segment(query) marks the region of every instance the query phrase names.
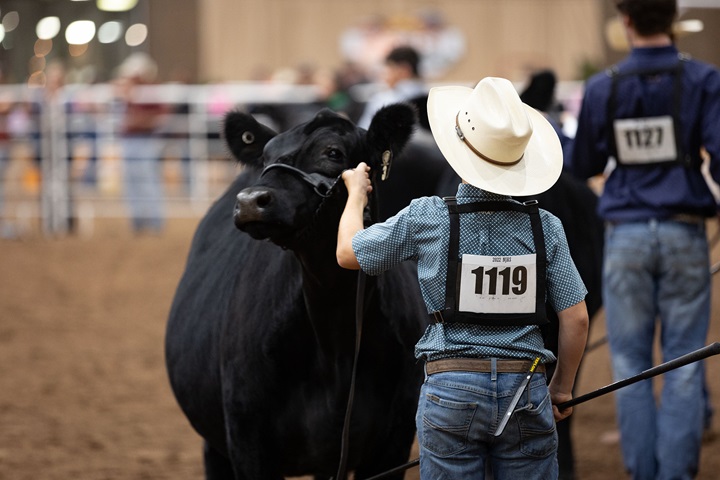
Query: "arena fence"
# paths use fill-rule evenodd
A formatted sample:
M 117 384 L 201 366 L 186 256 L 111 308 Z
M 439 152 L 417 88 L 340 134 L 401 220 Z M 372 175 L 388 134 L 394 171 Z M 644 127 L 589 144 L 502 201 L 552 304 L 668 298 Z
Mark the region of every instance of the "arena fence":
M 309 118 L 324 104 L 316 87 L 265 83 L 226 83 L 206 85 L 166 84 L 136 88 L 132 96 L 134 103 L 163 105 L 165 112 L 159 126 L 147 140 L 149 152 L 152 142 L 162 144 L 154 160 L 156 179 L 144 178 L 146 171 L 136 171 L 140 166 L 123 158 L 123 122 L 125 107 L 119 86 L 110 84 L 64 86 L 53 92 L 48 89 L 21 85 L 0 85 L 0 237 L 13 237 L 37 228 L 46 235 L 63 235 L 69 232 L 92 233 L 95 218 L 128 218 L 131 214 L 129 206 L 138 201 L 159 204 L 147 210 L 147 215 L 167 218 L 200 217 L 237 174 L 241 168 L 231 160 L 221 137 L 221 124 L 224 116 L 230 109 L 243 109 L 263 118 L 258 119 L 280 131 Z M 573 112 L 579 99 L 579 83 L 559 84 L 558 97 Z M 356 101 L 361 105 L 377 85 L 364 85 L 355 92 Z M 133 187 L 128 178 L 151 183 L 156 190 L 147 194 Z
M 51 235 L 62 235 L 73 229 L 91 233 L 94 218 L 129 217 L 128 205 L 135 199 L 127 197 L 134 191 L 127 183 L 128 169 L 137 168 L 137 164 L 123 160 L 123 117 L 125 110 L 116 85 L 68 85 L 54 92 L 24 85 L 0 85 L 0 236 L 16 236 L 34 228 Z M 156 159 L 161 213 L 165 218 L 199 217 L 239 172 L 239 167 L 229 158 L 221 136 L 221 125 L 224 114 L 233 108 L 248 109 L 260 105 L 282 105 L 288 115 L 310 110 L 316 105 L 317 93 L 314 87 L 261 84 L 164 85 L 135 88 L 133 102 L 144 104 L 162 104 L 165 112 L 157 127 L 145 140 L 161 144 L 160 154 Z

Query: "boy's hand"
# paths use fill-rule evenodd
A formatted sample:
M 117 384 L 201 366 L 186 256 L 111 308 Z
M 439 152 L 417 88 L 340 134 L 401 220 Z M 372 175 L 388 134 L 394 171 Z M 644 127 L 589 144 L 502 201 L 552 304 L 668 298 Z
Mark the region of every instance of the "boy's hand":
M 372 190 L 372 184 L 369 176 L 370 168 L 366 163 L 362 162 L 354 169 L 345 170 L 342 174 L 342 178 L 348 191 L 349 199 L 361 198 L 363 203 L 363 208 L 367 203 L 367 196 Z
M 336 253 L 338 263 L 341 267 L 354 270 L 360 269 L 359 263 L 352 246 L 352 238 L 356 233 L 364 228 L 363 221 L 363 211 L 368 202 L 368 193 L 372 192 L 372 187 L 369 175 L 370 167 L 362 161 L 356 168 L 347 170 L 342 173 L 342 178 L 348 191 L 348 198 L 339 222 Z
M 551 395 L 551 399 L 554 417 L 556 423 L 570 416 L 573 412 L 573 406 L 560 411 L 556 405 L 573 399 L 572 394 L 562 393 L 559 392 L 553 393 L 552 388 L 550 391 Z

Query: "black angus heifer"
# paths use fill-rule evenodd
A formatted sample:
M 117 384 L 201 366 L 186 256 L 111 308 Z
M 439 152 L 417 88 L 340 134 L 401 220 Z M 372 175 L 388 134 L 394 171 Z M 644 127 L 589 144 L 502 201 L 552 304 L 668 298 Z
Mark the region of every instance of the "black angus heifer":
M 278 135 L 239 111 L 226 116 L 225 134 L 231 152 L 246 167 L 226 193 L 212 206 L 195 233 L 186 266 L 172 305 L 166 336 L 167 370 L 176 399 L 196 431 L 205 439 L 206 478 L 270 480 L 291 476 L 311 475 L 324 480 L 336 474 L 340 457 L 342 431 L 354 357 L 357 272 L 341 269 L 335 259 L 337 226 L 348 194 L 339 174 L 365 160 L 377 171 L 384 151 L 399 152 L 411 134 L 415 118 L 412 108 L 396 104 L 379 111 L 367 132 L 328 110 L 320 112 L 310 121 Z M 364 301 L 365 312 L 350 433 L 348 469 L 362 479 L 407 462 L 415 434 L 414 418 L 423 369 L 413 356 L 414 345 L 424 330 L 427 316 L 411 263 L 376 277 L 368 277 Z

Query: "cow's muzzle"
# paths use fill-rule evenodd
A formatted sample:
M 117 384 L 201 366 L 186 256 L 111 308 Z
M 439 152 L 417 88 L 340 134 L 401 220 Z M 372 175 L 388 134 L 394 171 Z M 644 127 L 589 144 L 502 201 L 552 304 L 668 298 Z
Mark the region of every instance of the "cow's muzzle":
M 273 195 L 271 191 L 266 188 L 257 188 L 251 187 L 243 190 L 237 194 L 234 212 L 234 222 L 237 228 L 242 229 L 246 224 L 263 221 L 265 211 L 273 204 Z

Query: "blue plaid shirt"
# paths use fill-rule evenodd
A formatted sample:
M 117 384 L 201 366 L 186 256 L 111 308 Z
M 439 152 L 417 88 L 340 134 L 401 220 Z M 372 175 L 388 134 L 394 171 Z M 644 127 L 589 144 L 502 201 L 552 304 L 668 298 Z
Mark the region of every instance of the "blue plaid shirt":
M 416 260 L 418 264 L 418 280 L 428 313 L 444 309 L 449 231 L 449 214 L 444 201 L 438 197 L 423 197 L 412 201 L 410 205 L 385 222 L 373 225 L 355 235 L 352 242 L 354 252 L 363 271 L 371 275 L 377 275 L 406 260 Z M 540 355 L 544 364 L 555 361 L 554 355 L 545 348 L 538 326 L 508 327 L 502 326 L 494 327 L 460 324 L 435 323 L 430 325 L 416 345 L 415 356 L 429 361 L 450 357 L 488 357 L 530 359 Z M 535 253 L 529 215 L 524 213 L 504 211 L 491 213 L 483 212 L 460 215 L 460 252 L 481 255 L 521 255 Z M 547 299 L 556 311 L 561 311 L 584 300 L 587 291 L 571 258 L 561 220 L 544 210 L 540 210 L 547 252 Z M 487 192 L 467 184 L 459 184 L 457 199 L 459 204 L 487 200 L 515 201 L 508 197 Z

